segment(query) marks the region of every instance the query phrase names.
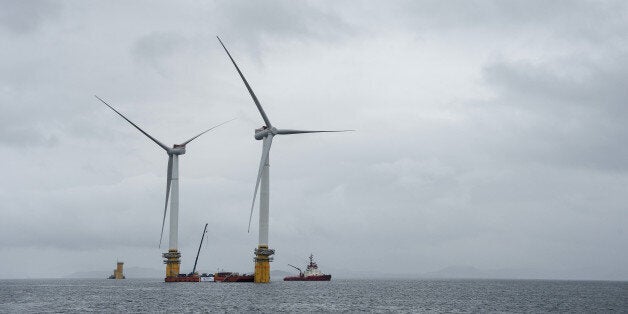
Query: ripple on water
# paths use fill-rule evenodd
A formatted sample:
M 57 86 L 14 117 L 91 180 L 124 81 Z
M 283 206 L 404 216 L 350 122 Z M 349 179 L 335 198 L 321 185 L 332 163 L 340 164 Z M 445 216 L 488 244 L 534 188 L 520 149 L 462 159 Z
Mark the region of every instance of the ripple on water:
M 348 311 L 395 312 L 435 311 L 440 312 L 545 312 L 552 311 L 591 312 L 626 311 L 628 307 L 628 282 L 521 280 L 339 280 L 335 279 L 330 282 L 290 282 L 276 281 L 269 284 L 233 283 L 165 283 L 160 280 L 128 279 L 123 281 L 72 279 L 48 279 L 44 280 L 0 280 L 0 312 L 86 312 L 90 311 L 105 312 L 233 311 L 277 312 Z

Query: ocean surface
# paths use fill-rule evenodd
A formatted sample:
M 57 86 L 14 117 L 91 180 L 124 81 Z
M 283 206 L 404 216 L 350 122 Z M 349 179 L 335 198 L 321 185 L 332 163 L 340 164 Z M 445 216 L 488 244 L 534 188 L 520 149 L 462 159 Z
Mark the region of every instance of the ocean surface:
M 605 312 L 628 313 L 628 282 L 521 280 L 333 280 L 329 282 L 291 282 L 275 281 L 268 284 L 234 283 L 165 283 L 157 279 L 132 279 L 120 280 L 94 279 L 53 279 L 39 280 L 28 279 L 24 280 L 0 280 L 0 312 L 126 312 L 333 312 L 338 311 L 401 312 Z

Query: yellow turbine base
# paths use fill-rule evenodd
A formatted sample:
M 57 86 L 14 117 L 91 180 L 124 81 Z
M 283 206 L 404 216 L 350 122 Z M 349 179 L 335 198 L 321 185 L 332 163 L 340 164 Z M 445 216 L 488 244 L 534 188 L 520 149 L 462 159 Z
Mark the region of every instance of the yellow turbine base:
M 114 278 L 117 279 L 123 279 L 125 278 L 123 274 L 123 262 L 117 262 L 117 267 L 115 271 L 114 269 Z
M 270 283 L 270 260 L 269 255 L 261 254 L 256 254 L 255 263 L 254 282 L 257 283 Z M 256 253 L 259 251 L 263 251 L 268 249 L 268 245 L 259 245 Z
M 166 277 L 177 277 L 180 269 L 179 264 L 167 264 L 166 267 Z
M 180 258 L 181 254 L 176 250 L 169 250 L 169 252 L 163 254 L 166 259 L 164 262 L 166 265 L 166 277 L 176 277 L 179 275 L 180 267 Z
M 259 261 L 255 263 L 254 283 L 266 283 L 270 282 L 270 265 L 269 261 Z

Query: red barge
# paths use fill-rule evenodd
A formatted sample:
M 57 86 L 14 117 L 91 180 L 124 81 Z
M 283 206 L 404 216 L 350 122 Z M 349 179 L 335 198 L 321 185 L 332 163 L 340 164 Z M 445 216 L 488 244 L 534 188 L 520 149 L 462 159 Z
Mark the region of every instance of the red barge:
M 305 273 L 299 268 L 289 264 L 288 265 L 298 270 L 299 272 L 299 276 L 288 276 L 284 278 L 284 281 L 331 281 L 331 275 L 327 274 L 323 274 L 318 268 L 317 264 L 313 260 L 313 255 L 311 254 L 309 258 L 310 262 L 306 269 Z
M 218 272 L 211 274 L 204 273 L 200 275 L 196 272 L 196 268 L 204 237 L 207 231 L 208 224 L 206 222 L 202 235 L 192 272 L 188 274 L 181 274 L 170 276 L 166 275 L 165 282 L 254 282 L 254 275 L 240 274 L 236 272 Z M 169 257 L 169 253 L 164 253 L 164 257 Z M 173 254 L 178 254 L 177 259 L 181 254 L 177 252 Z M 164 263 L 168 264 L 169 260 L 164 261 Z M 178 271 L 178 263 L 177 265 L 177 273 Z
M 165 282 L 201 282 L 201 278 L 197 275 L 190 275 L 180 274 L 179 276 L 175 277 L 167 277 L 165 278 Z
M 254 275 L 249 275 L 245 274 L 241 275 L 239 273 L 229 272 L 219 272 L 214 274 L 214 281 L 219 282 L 254 282 Z

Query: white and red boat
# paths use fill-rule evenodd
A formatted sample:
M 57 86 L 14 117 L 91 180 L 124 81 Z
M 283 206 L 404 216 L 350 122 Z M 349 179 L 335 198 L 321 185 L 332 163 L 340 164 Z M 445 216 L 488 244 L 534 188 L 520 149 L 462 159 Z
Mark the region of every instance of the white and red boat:
M 309 258 L 310 262 L 304 273 L 301 269 L 295 266 L 288 264 L 290 266 L 298 270 L 299 272 L 299 276 L 288 276 L 284 278 L 284 281 L 330 281 L 331 275 L 327 274 L 323 274 L 318 268 L 317 264 L 313 260 L 313 255 L 311 254 Z

